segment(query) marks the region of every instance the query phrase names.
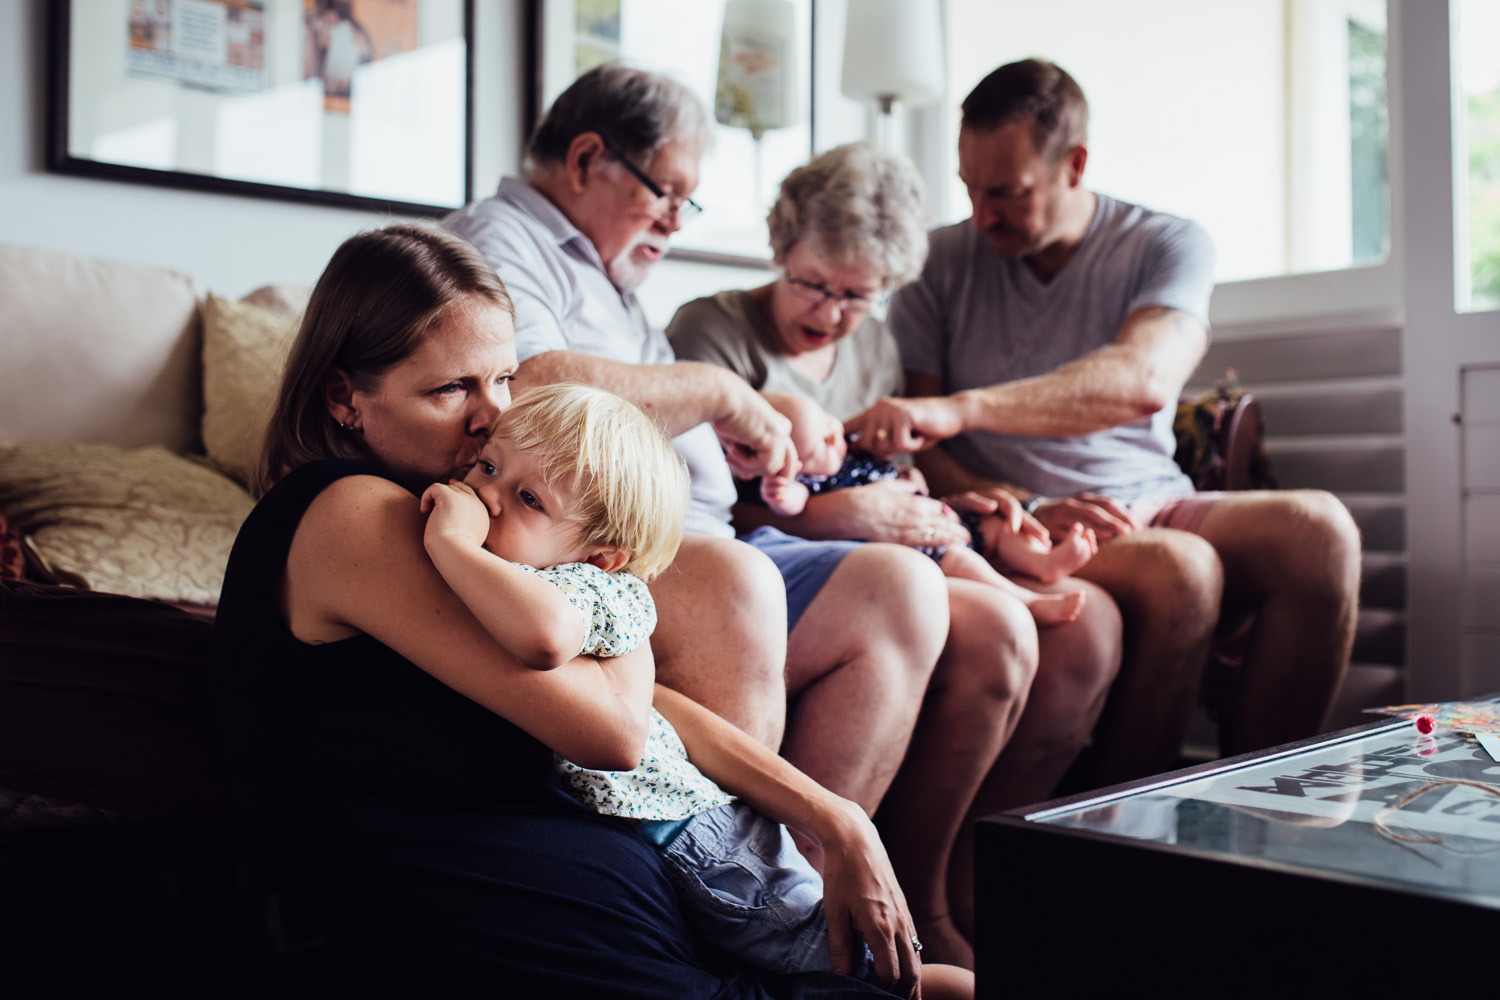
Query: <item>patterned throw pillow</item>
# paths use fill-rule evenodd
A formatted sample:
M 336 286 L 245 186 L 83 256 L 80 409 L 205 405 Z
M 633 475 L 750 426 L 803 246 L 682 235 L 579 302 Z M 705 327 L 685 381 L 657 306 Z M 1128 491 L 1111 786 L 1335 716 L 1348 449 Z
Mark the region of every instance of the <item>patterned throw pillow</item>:
M 210 293 L 205 300 L 203 311 L 203 377 L 204 405 L 202 433 L 206 455 L 220 469 L 246 486 L 253 479 L 264 434 L 273 409 L 287 354 L 297 329 L 294 319 L 251 304 L 229 300 Z
M 16 530 L 27 536 L 32 555 L 42 564 L 46 583 L 64 583 L 97 591 L 185 604 L 216 606 L 228 555 L 240 525 L 253 506 L 253 499 L 233 481 L 203 463 L 190 460 L 159 446 L 137 449 L 95 444 L 0 444 L 0 505 Z
M 0 511 L 0 579 L 13 580 L 25 580 L 25 564 L 19 536 L 7 521 L 3 511 Z

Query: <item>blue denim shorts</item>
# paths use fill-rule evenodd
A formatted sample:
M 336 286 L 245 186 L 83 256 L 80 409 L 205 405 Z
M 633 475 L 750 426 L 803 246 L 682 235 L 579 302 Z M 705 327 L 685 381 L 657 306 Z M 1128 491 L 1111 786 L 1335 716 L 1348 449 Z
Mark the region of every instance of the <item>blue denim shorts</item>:
M 674 884 L 690 927 L 705 940 L 748 964 L 778 974 L 830 969 L 828 930 L 823 910 L 824 880 L 795 846 L 786 828 L 738 801 L 693 816 L 660 851 L 670 881 Z M 872 970 L 868 949 L 853 975 L 863 977 Z
M 772 559 L 783 577 L 786 592 L 788 611 L 787 631 L 791 631 L 814 598 L 847 555 L 864 543 L 855 541 L 813 541 L 786 534 L 773 527 L 763 525 L 741 539 Z

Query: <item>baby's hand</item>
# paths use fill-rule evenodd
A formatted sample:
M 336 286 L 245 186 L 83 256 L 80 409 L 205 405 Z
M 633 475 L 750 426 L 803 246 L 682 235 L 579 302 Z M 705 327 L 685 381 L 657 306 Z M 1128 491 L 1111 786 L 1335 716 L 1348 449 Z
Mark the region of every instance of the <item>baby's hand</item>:
M 488 535 L 490 524 L 490 515 L 484 503 L 469 485 L 453 480 L 446 484 L 436 483 L 426 489 L 421 498 L 420 510 L 429 515 L 423 539 L 428 544 L 440 537 L 457 543 L 482 547 Z

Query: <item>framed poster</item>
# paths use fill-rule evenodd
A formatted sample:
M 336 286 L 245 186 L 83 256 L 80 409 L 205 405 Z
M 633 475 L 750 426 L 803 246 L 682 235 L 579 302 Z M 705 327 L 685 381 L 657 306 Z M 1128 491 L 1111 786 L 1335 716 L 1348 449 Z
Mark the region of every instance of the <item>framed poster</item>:
M 564 89 L 584 72 L 610 60 L 662 74 L 688 85 L 719 123 L 714 147 L 705 153 L 694 198 L 705 210 L 672 238 L 672 257 L 763 267 L 770 259 L 766 217 L 783 176 L 809 159 L 813 149 L 813 0 L 531 0 L 530 9 L 534 34 L 529 126 L 534 124 Z
M 58 0 L 51 9 L 48 167 L 56 172 L 408 214 L 432 214 L 464 205 L 471 190 L 472 58 L 472 0 Z

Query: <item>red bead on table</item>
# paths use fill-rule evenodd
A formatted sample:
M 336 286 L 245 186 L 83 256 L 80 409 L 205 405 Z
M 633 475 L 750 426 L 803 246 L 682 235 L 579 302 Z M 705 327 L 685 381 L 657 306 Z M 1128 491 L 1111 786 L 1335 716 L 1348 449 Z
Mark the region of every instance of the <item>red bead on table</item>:
M 1434 717 L 1427 715 L 1420 715 L 1415 718 L 1414 723 L 1417 730 L 1424 735 L 1432 733 L 1435 728 L 1435 721 Z

